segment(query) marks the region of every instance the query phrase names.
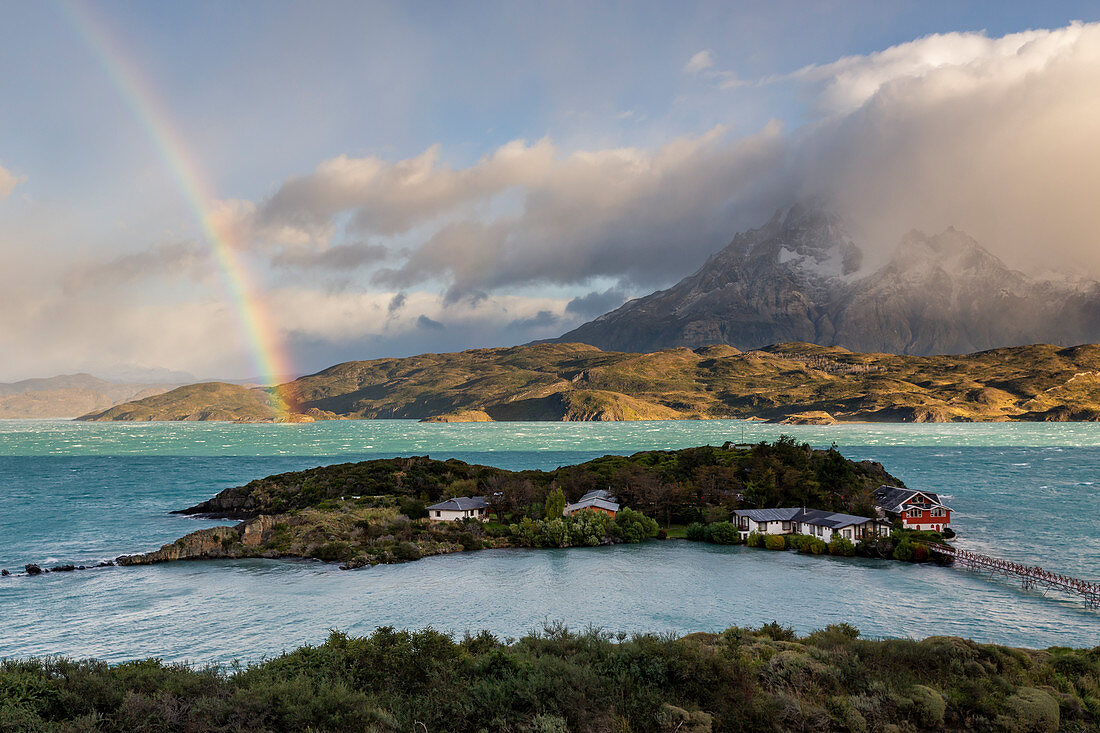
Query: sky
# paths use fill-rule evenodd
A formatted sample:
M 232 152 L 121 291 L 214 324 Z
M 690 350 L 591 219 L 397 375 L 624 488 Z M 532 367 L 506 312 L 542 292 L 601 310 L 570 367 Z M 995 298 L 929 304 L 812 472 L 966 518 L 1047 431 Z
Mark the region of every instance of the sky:
M 1081 2 L 702 2 L 632 3 L 108 2 L 0 2 L 0 380 L 83 371 L 115 379 L 242 378 L 305 374 L 341 361 L 513 344 L 556 336 L 632 298 L 675 283 L 748 227 L 799 201 L 823 202 L 848 218 L 865 249 L 887 254 L 910 229 L 962 228 L 1015 268 L 1100 278 L 1100 86 L 1100 6 Z

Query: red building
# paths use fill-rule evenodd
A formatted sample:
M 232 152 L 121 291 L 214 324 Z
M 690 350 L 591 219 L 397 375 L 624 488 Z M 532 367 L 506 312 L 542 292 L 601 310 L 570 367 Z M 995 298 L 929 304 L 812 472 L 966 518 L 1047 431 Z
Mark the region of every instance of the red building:
M 951 519 L 951 509 L 943 504 L 936 493 L 886 486 L 882 486 L 874 492 L 876 502 L 887 516 L 899 518 L 906 529 L 929 530 L 941 532 L 949 526 Z

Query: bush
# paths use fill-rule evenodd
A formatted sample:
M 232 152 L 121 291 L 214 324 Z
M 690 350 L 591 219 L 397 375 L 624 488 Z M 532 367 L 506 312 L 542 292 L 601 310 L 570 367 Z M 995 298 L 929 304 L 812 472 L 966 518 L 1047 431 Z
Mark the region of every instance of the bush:
M 786 543 L 785 538 L 781 535 L 776 535 L 770 534 L 765 536 L 764 543 L 766 548 L 770 550 L 786 550 Z
M 398 543 L 393 550 L 394 557 L 399 560 L 404 561 L 414 561 L 422 558 L 422 551 L 417 545 L 407 541 Z
M 921 563 L 929 561 L 930 553 L 928 548 L 926 545 L 919 543 L 915 543 L 913 546 L 912 559 L 913 562 Z
M 688 525 L 686 529 L 686 539 L 693 541 L 708 541 L 708 529 L 706 525 L 698 522 L 695 522 Z
M 409 497 L 401 497 L 399 500 L 399 511 L 411 520 L 419 519 L 428 517 L 428 511 L 423 502 Z
M 1005 730 L 1023 733 L 1053 733 L 1058 730 L 1060 723 L 1060 711 L 1058 701 L 1048 693 L 1038 688 L 1022 687 L 1004 702 L 1008 713 L 999 721 Z
M 907 538 L 900 541 L 893 551 L 893 559 L 907 562 L 912 560 L 913 556 L 913 545 Z
M 616 515 L 615 522 L 618 526 L 622 539 L 629 543 L 637 543 L 657 535 L 658 526 L 656 521 L 637 511 L 627 508 L 623 508 Z
M 845 538 L 839 535 L 834 535 L 831 539 L 828 546 L 830 555 L 847 557 L 851 557 L 855 555 L 856 548 L 852 542 Z
M 327 562 L 331 562 L 344 561 L 350 558 L 352 554 L 351 546 L 345 542 L 336 542 L 334 541 L 312 548 L 309 553 L 310 557 Z
M 760 629 L 760 634 L 769 638 L 775 641 L 793 641 L 797 638 L 792 627 L 785 627 L 780 625 L 776 620 L 763 625 Z
M 740 538 L 739 531 L 733 523 L 729 522 L 718 522 L 708 526 L 708 528 L 711 542 L 724 545 L 730 545 L 738 543 Z
M 758 548 L 762 547 L 764 542 L 763 535 L 754 530 L 755 531 L 750 532 L 746 540 L 746 545 L 750 547 Z

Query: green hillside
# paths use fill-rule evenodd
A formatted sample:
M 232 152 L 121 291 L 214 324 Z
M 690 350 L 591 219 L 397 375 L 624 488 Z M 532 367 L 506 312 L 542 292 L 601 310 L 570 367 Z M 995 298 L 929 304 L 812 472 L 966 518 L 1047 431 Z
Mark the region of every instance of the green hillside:
M 282 386 L 296 407 L 291 419 L 406 418 L 436 421 L 554 421 L 752 418 L 791 422 L 876 421 L 1100 420 L 1100 345 L 1065 348 L 1038 344 L 969 354 L 926 357 L 854 353 L 841 348 L 794 343 L 744 353 L 728 346 L 672 349 L 648 354 L 607 352 L 582 344 L 544 344 L 343 363 Z M 189 386 L 85 416 L 89 420 L 280 420 L 266 392 L 222 383 Z

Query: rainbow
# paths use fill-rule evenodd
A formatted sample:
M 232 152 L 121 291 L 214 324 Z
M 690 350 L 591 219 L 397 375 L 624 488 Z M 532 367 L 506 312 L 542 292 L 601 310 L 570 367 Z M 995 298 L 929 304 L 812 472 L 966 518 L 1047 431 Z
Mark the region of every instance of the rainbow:
M 276 410 L 283 418 L 294 410 L 295 402 L 286 387 L 278 384 L 280 378 L 294 373 L 292 361 L 258 294 L 259 290 L 236 251 L 232 233 L 219 226 L 210 204 L 217 198 L 193 161 L 150 85 L 145 82 L 134 63 L 124 57 L 103 26 L 79 2 L 61 1 L 62 13 L 98 59 L 120 95 L 148 136 L 185 199 L 222 274 L 234 304 L 255 365 L 274 399 Z

